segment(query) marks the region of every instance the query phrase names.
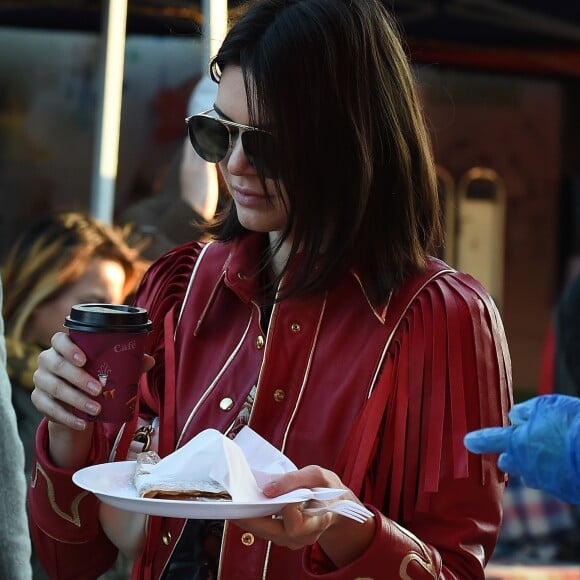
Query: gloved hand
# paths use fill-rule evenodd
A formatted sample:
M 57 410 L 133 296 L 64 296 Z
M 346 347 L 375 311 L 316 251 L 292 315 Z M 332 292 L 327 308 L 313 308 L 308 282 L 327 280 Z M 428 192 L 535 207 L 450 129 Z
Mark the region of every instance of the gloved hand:
M 486 428 L 468 433 L 463 440 L 467 449 L 475 453 L 500 453 L 498 460 L 499 468 L 513 475 L 520 475 L 527 486 L 544 490 L 566 502 L 580 504 L 580 398 L 556 394 L 536 397 L 514 406 L 508 414 L 513 425 L 503 428 Z

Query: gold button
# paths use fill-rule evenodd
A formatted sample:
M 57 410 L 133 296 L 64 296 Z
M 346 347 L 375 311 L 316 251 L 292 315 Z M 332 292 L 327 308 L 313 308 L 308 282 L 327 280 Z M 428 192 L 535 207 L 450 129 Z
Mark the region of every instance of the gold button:
M 298 323 L 293 323 L 292 322 L 291 327 L 292 332 L 297 333 L 301 331 L 301 325 Z
M 273 396 L 275 401 L 278 402 L 282 402 L 285 398 L 285 391 L 282 389 L 276 389 L 274 392 Z
M 170 545 L 172 538 L 171 533 L 168 531 L 162 535 L 162 543 L 166 546 Z
M 228 411 L 232 409 L 234 404 L 234 400 L 228 397 L 224 397 L 220 402 L 219 405 L 221 410 L 224 411 Z
M 247 279 L 246 278 L 246 275 L 242 272 L 238 272 L 237 275 L 238 279 L 243 280 Z
M 247 532 L 242 534 L 241 539 L 242 543 L 246 546 L 252 546 L 255 540 L 254 535 L 251 533 Z
M 263 336 L 259 335 L 256 339 L 255 344 L 257 349 L 262 349 L 264 346 L 265 342 Z

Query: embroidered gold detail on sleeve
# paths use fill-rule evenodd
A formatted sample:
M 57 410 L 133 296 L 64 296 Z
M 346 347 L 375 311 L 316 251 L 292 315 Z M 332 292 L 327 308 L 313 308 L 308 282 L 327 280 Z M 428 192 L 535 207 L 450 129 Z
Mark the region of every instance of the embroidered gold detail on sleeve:
M 90 494 L 88 491 L 84 491 L 74 498 L 70 507 L 71 512 L 70 515 L 61 509 L 56 502 L 54 486 L 47 474 L 37 462 L 31 482 L 31 487 L 36 487 L 38 473 L 41 473 L 46 480 L 48 497 L 50 504 L 54 512 L 60 517 L 78 527 L 81 527 L 81 524 L 79 512 L 79 505 L 83 498 Z
M 393 521 L 390 523 L 416 543 L 421 553 L 410 551 L 402 560 L 399 569 L 399 578 L 402 580 L 414 580 L 407 572 L 409 564 L 414 561 L 425 570 L 432 578 L 436 579 L 438 576 L 436 568 L 429 554 L 420 541 L 413 533 Z
M 399 577 L 403 580 L 413 580 L 411 576 L 407 572 L 408 567 L 411 562 L 415 562 L 428 572 L 433 579 L 437 578 L 435 567 L 428 557 L 422 556 L 417 553 L 411 552 L 405 556 L 401 562 L 399 570 Z

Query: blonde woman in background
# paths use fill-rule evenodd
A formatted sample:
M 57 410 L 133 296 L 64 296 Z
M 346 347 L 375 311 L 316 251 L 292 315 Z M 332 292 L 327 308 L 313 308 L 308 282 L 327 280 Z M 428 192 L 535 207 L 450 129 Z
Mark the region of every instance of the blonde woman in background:
M 39 352 L 49 346 L 52 334 L 62 329 L 63 321 L 73 304 L 89 302 L 108 303 L 123 303 L 135 289 L 148 264 L 140 258 L 138 249 L 129 246 L 126 240 L 129 231 L 105 224 L 84 214 L 70 212 L 43 219 L 32 225 L 18 238 L 8 254 L 2 272 L 5 291 L 4 314 L 6 329 L 7 367 L 12 386 L 12 400 L 17 416 L 19 434 L 25 449 L 25 472 L 28 480 L 31 473 L 35 433 L 41 416 L 30 401 L 30 393 L 34 387 L 33 376 Z M 37 561 L 33 558 L 34 578 L 46 578 Z

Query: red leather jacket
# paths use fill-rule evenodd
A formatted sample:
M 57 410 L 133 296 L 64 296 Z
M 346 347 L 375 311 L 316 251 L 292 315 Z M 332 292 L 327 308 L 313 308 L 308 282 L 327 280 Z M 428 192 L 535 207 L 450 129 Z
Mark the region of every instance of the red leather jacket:
M 299 467 L 314 463 L 334 470 L 362 497 L 378 518 L 375 538 L 365 553 L 345 568 L 334 569 L 316 545 L 301 552 L 286 550 L 247 535 L 232 522 L 226 523 L 220 563 L 220 579 L 246 579 L 349 578 L 484 578 L 484 567 L 493 550 L 499 530 L 504 479 L 492 458 L 470 455 L 461 442 L 466 432 L 480 427 L 506 424 L 511 400 L 511 368 L 500 316 L 484 288 L 469 276 L 454 271 L 438 260 L 430 260 L 427 270 L 381 305 L 372 304 L 357 273 L 351 272 L 326 294 L 306 299 L 290 299 L 274 306 L 266 337 L 261 329 L 256 264 L 264 237 L 253 233 L 230 244 L 189 244 L 173 250 L 153 265 L 143 282 L 136 302 L 147 307 L 154 324 L 147 349 L 157 361 L 141 385 L 140 414 L 160 417 L 160 454 L 168 453 L 208 426 L 226 431 L 236 417 L 252 386 L 258 385 L 249 425 L 283 452 Z M 94 578 L 110 565 L 116 553 L 97 523 L 97 499 L 72 485 L 69 472 L 52 467 L 46 452 L 47 436 L 45 422 L 38 430 L 36 463 L 30 491 L 31 527 L 36 548 L 46 568 L 59 579 Z M 135 566 L 133 578 L 160 578 L 183 528 L 184 520 L 150 517 L 147 546 Z M 115 453 L 115 434 L 98 423 L 90 463 L 102 462 Z

